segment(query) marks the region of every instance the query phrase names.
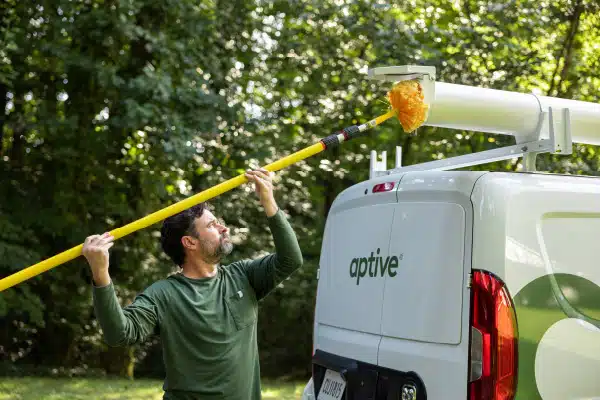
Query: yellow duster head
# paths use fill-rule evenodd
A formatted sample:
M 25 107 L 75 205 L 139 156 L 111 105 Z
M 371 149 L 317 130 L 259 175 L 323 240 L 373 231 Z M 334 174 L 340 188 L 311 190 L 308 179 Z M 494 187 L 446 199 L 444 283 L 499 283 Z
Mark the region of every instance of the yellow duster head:
M 404 131 L 408 133 L 413 131 L 422 125 L 426 119 L 429 106 L 424 103 L 424 97 L 421 86 L 418 81 L 414 80 L 399 81 L 388 93 L 388 97 L 392 107 L 397 113 L 398 118 Z

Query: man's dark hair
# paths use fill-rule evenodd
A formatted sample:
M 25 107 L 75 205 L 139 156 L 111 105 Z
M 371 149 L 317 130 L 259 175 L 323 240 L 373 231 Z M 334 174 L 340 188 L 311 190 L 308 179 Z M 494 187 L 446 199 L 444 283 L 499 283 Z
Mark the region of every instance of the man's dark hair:
M 205 209 L 209 209 L 207 203 L 201 203 L 192 207 L 170 217 L 164 220 L 161 230 L 161 244 L 164 251 L 179 267 L 183 265 L 185 257 L 184 249 L 181 241 L 182 236 L 193 235 L 196 233 L 194 223 L 195 219 L 201 217 Z

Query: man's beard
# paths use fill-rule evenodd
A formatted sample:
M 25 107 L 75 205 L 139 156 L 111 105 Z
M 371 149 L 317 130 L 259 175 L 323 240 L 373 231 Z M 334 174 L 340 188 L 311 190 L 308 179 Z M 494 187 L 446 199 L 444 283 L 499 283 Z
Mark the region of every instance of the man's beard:
M 217 263 L 225 256 L 231 253 L 233 249 L 233 244 L 230 240 L 228 235 L 226 236 L 221 236 L 219 241 L 219 245 L 212 249 L 208 247 L 207 243 L 201 240 L 201 244 L 202 248 L 204 257 L 204 261 L 213 263 Z
M 219 246 L 217 248 L 214 254 L 220 258 L 227 255 L 231 253 L 233 249 L 233 244 L 230 239 L 228 235 L 227 236 L 221 237 L 219 242 Z

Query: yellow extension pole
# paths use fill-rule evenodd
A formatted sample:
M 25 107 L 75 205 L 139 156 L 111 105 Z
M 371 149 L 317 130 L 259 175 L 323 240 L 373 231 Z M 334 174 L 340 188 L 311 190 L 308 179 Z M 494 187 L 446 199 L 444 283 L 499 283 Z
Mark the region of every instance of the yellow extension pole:
M 178 213 L 195 205 L 206 201 L 241 185 L 248 181 L 244 174 L 237 176 L 201 192 L 119 228 L 109 231 L 116 240 L 134 232 L 145 228 Z M 0 292 L 46 271 L 76 258 L 82 254 L 83 243 L 36 264 L 26 268 L 0 280 Z M 297 162 L 322 152 L 326 147 L 323 142 L 319 142 L 265 166 L 266 170 L 274 172 L 282 169 Z M 361 131 L 378 125 L 395 115 L 396 111 L 392 110 L 363 125 Z

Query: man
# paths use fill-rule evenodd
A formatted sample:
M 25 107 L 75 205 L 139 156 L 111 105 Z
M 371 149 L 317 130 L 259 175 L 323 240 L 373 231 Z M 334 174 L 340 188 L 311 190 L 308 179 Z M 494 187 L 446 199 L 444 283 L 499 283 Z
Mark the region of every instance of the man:
M 261 398 L 260 373 L 257 343 L 257 301 L 264 297 L 279 283 L 303 264 L 302 255 L 294 232 L 274 199 L 271 173 L 263 169 L 246 172 L 247 179 L 253 182 L 273 236 L 276 252 L 254 260 L 241 260 L 225 266 L 220 265 L 221 258 L 231 252 L 233 246 L 229 238 L 228 230 L 202 203 L 165 220 L 161 232 L 161 243 L 165 252 L 181 267 L 181 271 L 153 284 L 136 297 L 133 303 L 122 309 L 119 305 L 109 273 L 109 248 L 115 243 L 109 234 L 89 236 L 84 242 L 83 253 L 91 267 L 94 282 L 93 295 L 95 311 L 107 343 L 112 346 L 127 346 L 141 341 L 153 333 L 160 334 L 166 373 L 164 399 L 235 399 L 244 400 Z

